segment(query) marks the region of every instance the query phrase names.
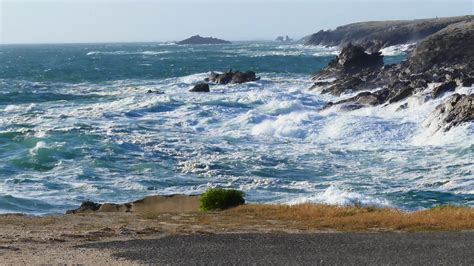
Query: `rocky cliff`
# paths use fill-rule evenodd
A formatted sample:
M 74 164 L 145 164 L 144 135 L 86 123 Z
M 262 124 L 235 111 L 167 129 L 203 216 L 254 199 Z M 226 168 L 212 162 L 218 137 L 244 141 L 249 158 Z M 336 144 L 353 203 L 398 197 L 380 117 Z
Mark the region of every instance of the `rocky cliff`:
M 386 21 L 380 21 L 362 22 L 350 24 L 338 27 L 334 30 L 320 31 L 304 38 L 304 43 L 307 45 L 344 46 L 350 42 L 372 52 L 377 51 L 382 48 L 395 45 L 417 42 L 422 39 L 451 25 L 464 21 L 472 21 L 474 16 L 467 16 L 412 20 Z

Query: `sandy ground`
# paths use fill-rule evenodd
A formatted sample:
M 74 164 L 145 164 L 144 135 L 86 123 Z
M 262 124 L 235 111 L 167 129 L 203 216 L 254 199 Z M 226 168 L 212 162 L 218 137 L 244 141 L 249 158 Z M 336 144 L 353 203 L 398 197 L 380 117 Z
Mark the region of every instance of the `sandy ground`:
M 37 217 L 18 215 L 0 215 L 0 261 L 4 263 L 21 264 L 81 264 L 92 265 L 117 263 L 128 264 L 133 262 L 112 257 L 113 250 L 103 249 L 99 250 L 80 248 L 76 246 L 90 243 L 144 239 L 154 239 L 171 235 L 180 235 L 234 232 L 269 232 L 273 231 L 286 232 L 300 232 L 300 230 L 290 229 L 283 223 L 276 221 L 262 221 L 256 224 L 235 225 L 225 222 L 221 224 L 215 221 L 212 223 L 200 222 L 214 216 L 214 213 L 164 213 L 150 217 L 133 213 L 89 213 L 85 214 L 75 214 L 41 217 Z

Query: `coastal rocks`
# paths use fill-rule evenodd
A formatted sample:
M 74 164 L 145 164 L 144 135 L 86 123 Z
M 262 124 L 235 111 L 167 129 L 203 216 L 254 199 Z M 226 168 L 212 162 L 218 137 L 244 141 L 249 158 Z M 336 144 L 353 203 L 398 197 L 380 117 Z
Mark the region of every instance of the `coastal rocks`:
M 86 201 L 82 203 L 78 209 L 72 210 L 67 211 L 66 214 L 71 214 L 89 212 L 93 212 L 99 210 L 99 209 L 101 206 L 101 204 L 95 203 L 90 201 Z
M 374 92 L 362 92 L 353 97 L 336 102 L 330 102 L 323 107 L 323 110 L 333 106 L 338 105 L 344 105 L 344 110 L 353 110 L 361 108 L 367 106 L 375 106 L 381 104 L 385 102 L 389 95 L 388 89 L 381 89 Z
M 330 61 L 327 67 L 320 72 L 313 75 L 312 79 L 317 81 L 322 79 L 335 78 L 339 79 L 344 78 L 352 74 L 356 73 L 360 73 L 365 70 L 377 69 L 383 66 L 383 57 L 380 52 L 370 53 L 366 53 L 363 48 L 359 46 L 355 46 L 350 43 L 344 47 L 339 55 L 334 59 Z
M 348 93 L 363 91 L 352 97 L 338 101 L 328 103 L 323 109 L 336 106 L 338 110 L 348 111 L 369 106 L 401 102 L 398 106 L 397 111 L 408 108 L 408 104 L 402 102 L 409 97 L 416 95 L 421 99 L 428 100 L 438 98 L 447 93 L 453 92 L 459 87 L 471 87 L 474 79 L 474 50 L 471 43 L 474 38 L 474 22 L 464 18 L 464 21 L 450 25 L 421 41 L 407 59 L 397 64 L 387 65 L 380 67 L 381 55 L 367 53 L 359 46 L 349 45 L 342 50 L 340 55 L 330 62 L 327 67 L 311 77 L 315 82 L 311 89 L 319 89 L 321 93 L 327 93 L 338 96 Z M 473 120 L 472 96 L 455 94 L 451 99 L 438 107 L 433 119 L 445 131 L 464 122 Z M 383 88 L 376 91 L 371 91 L 377 88 Z M 326 80 L 332 78 L 331 82 Z
M 180 45 L 187 45 L 185 44 L 193 45 L 212 44 L 231 44 L 231 42 L 224 40 L 211 37 L 201 37 L 200 35 L 196 35 L 176 43 Z
M 454 75 L 455 70 L 451 66 L 458 64 L 473 64 L 474 56 L 474 51 L 472 43 L 474 39 L 474 17 L 470 17 L 472 18 L 469 20 L 454 24 L 428 37 L 420 43 L 410 55 L 408 60 L 410 65 L 410 69 L 414 72 L 420 72 L 428 70 L 426 69 L 438 68 L 442 66 L 451 67 Z
M 190 91 L 191 92 L 210 92 L 209 85 L 205 83 L 200 83 L 202 84 L 198 84 L 193 87 Z
M 472 121 L 474 120 L 474 95 L 462 95 L 456 93 L 451 96 L 446 102 L 441 104 L 437 106 L 434 112 L 431 123 L 430 122 L 428 126 L 432 125 L 435 120 L 436 122 L 436 126 L 444 131 L 447 131 L 453 127 L 461 124 L 465 122 Z
M 282 36 L 278 36 L 275 40 L 275 41 L 279 42 L 283 42 L 285 43 L 294 41 L 292 39 L 287 36 L 289 35 L 284 36 L 286 37 Z
M 348 44 L 335 59 L 329 62 L 328 66 L 321 71 L 313 75 L 312 78 L 315 82 L 312 88 L 321 88 L 321 93 L 329 93 L 335 95 L 340 95 L 344 93 L 364 90 L 372 88 L 378 84 L 370 81 L 375 81 L 378 74 L 383 65 L 383 57 L 379 52 L 373 53 L 366 53 L 362 47 Z M 331 83 L 326 81 L 328 79 L 336 79 L 336 81 Z
M 234 83 L 239 84 L 243 83 L 257 81 L 261 78 L 256 76 L 255 72 L 251 71 L 243 72 L 238 71 L 234 72 L 230 70 L 221 74 L 220 74 L 212 72 L 209 77 L 204 80 L 207 81 L 213 82 L 219 84 L 223 84 Z
M 89 201 L 83 202 L 78 209 L 66 211 L 66 214 L 73 214 L 95 212 L 121 212 L 152 213 L 184 213 L 197 212 L 199 209 L 199 195 L 173 195 L 165 196 L 157 195 L 155 196 L 149 196 L 137 201 L 122 204 L 108 203 L 99 204 Z

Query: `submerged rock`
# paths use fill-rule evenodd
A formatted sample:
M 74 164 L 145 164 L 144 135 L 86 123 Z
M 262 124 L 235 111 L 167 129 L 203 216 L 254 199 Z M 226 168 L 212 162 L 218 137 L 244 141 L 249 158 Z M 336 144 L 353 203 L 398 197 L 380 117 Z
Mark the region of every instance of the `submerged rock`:
M 255 72 L 251 71 L 243 72 L 238 71 L 232 72 L 234 71 L 230 70 L 221 74 L 220 74 L 212 72 L 209 77 L 204 80 L 212 82 L 219 84 L 238 83 L 237 84 L 256 81 L 260 80 L 260 77 L 257 77 Z
M 191 92 L 210 92 L 209 85 L 205 83 L 200 83 L 202 84 L 198 84 L 193 87 L 190 91 Z

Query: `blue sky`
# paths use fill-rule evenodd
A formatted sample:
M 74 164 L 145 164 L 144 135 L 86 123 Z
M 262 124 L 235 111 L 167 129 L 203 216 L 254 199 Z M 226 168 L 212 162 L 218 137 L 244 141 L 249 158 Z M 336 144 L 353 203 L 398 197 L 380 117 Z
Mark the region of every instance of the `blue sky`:
M 263 0 L 222 0 L 218 1 L 208 0 L 171 0 L 126 1 L 98 0 L 94 1 L 64 0 L 29 0 L 0 0 L 0 43 L 55 43 L 112 42 L 169 41 L 180 40 L 196 34 L 217 37 L 230 40 L 270 40 L 279 35 L 288 35 L 296 39 L 323 29 L 327 29 L 353 22 L 375 20 L 409 19 L 473 14 L 474 0 L 435 0 L 429 1 L 403 0 L 399 1 L 387 0 L 312 0 L 281 1 Z

